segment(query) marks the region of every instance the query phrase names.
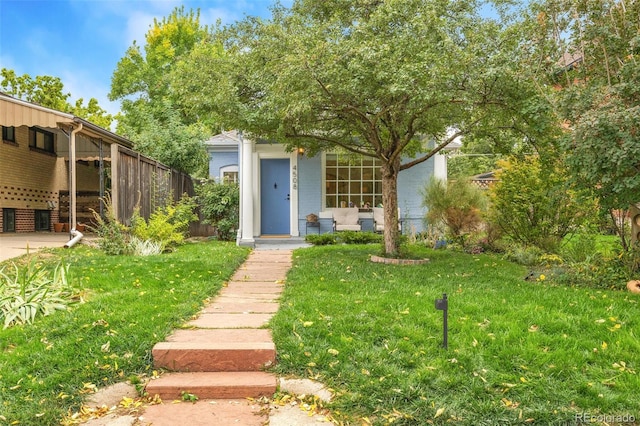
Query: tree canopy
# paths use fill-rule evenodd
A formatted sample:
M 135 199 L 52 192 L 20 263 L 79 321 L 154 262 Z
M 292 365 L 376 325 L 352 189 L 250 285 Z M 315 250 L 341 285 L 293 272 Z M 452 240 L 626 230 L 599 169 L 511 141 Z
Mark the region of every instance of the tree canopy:
M 640 3 L 636 1 L 619 0 L 588 2 L 572 0 L 560 1 L 548 0 L 535 5 L 532 9 L 532 39 L 536 40 L 536 79 L 556 87 L 553 97 L 556 112 L 566 125 L 562 146 L 577 186 L 596 192 L 602 208 L 608 211 L 615 209 L 626 209 L 632 204 L 640 202 L 640 87 Z
M 59 77 L 47 76 L 38 76 L 34 78 L 27 74 L 17 75 L 14 70 L 3 68 L 0 73 L 2 77 L 0 84 L 2 91 L 11 96 L 46 107 L 60 111 L 67 112 L 89 121 L 108 130 L 115 118 L 99 106 L 98 101 L 92 97 L 86 105 L 81 97 L 73 104 L 69 103 L 70 93 L 64 91 L 64 85 Z
M 174 71 L 174 87 L 183 103 L 203 117 L 210 117 L 229 127 L 241 129 L 254 136 L 283 143 L 290 150 L 303 146 L 309 153 L 339 149 L 380 159 L 382 163 L 383 202 L 385 211 L 385 253 L 396 256 L 399 248 L 397 225 L 397 174 L 430 158 L 458 136 L 472 133 L 529 132 L 532 140 L 538 130 L 528 118 L 531 99 L 538 94 L 521 77 L 514 65 L 520 52 L 519 34 L 497 20 L 484 18 L 479 12 L 480 2 L 452 0 L 328 1 L 296 0 L 290 9 L 277 5 L 270 20 L 248 18 L 222 33 L 226 56 L 211 57 L 217 50 L 203 47 L 195 50 Z
M 172 167 L 191 173 L 203 173 L 206 168 L 206 154 L 203 143 L 210 134 L 201 124 L 198 117 L 190 114 L 177 103 L 169 80 L 170 73 L 178 59 L 187 54 L 196 46 L 209 37 L 208 27 L 200 25 L 199 11 L 185 11 L 184 6 L 176 9 L 167 17 L 153 22 L 145 36 L 145 44 L 143 49 L 134 41 L 118 64 L 112 76 L 111 89 L 108 97 L 112 100 L 120 100 L 122 113 L 118 123 L 118 132 L 131 139 L 138 150 Z

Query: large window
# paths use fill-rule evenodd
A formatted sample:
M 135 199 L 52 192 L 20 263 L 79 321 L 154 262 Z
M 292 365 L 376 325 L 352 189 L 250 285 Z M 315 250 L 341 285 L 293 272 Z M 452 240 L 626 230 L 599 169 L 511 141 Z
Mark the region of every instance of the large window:
M 29 146 L 38 150 L 54 153 L 54 134 L 39 128 L 31 127 L 29 130 Z
M 325 203 L 327 208 L 356 206 L 357 207 L 373 207 L 382 203 L 382 189 L 380 163 L 377 159 L 369 157 L 359 157 L 337 154 L 326 154 L 325 181 Z
M 16 142 L 15 135 L 15 127 L 13 126 L 2 126 L 2 137 L 3 141 L 14 143 Z

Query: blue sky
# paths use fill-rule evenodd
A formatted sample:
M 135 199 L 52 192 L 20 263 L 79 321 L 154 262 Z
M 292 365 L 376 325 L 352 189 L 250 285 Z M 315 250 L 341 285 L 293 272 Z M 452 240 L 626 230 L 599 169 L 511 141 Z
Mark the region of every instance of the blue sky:
M 187 0 L 183 1 L 163 0 L 0 0 L 0 68 L 11 68 L 18 74 L 58 76 L 64 84 L 66 92 L 71 92 L 70 100 L 96 98 L 101 106 L 112 114 L 119 110 L 119 104 L 109 102 L 107 97 L 113 72 L 118 62 L 135 39 L 139 45 L 144 45 L 145 35 L 155 18 L 161 19 L 170 14 L 173 9 L 182 5 L 187 9 L 201 9 L 201 24 L 211 24 L 220 19 L 223 24 L 230 24 L 247 16 L 270 16 L 269 7 L 274 0 Z M 282 1 L 286 5 L 291 5 L 292 1 Z

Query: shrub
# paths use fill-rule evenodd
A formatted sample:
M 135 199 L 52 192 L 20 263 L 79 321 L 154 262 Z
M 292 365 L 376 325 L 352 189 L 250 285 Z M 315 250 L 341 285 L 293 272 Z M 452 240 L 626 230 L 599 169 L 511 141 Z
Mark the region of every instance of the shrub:
M 16 324 L 29 324 L 33 322 L 37 315 L 49 315 L 58 310 L 65 310 L 70 305 L 79 301 L 79 291 L 72 286 L 69 279 L 69 266 L 59 262 L 52 271 L 46 269 L 32 260 L 25 266 L 19 267 L 13 264 L 13 272 L 5 272 L 4 268 L 0 269 L 0 319 L 4 324 L 4 329 Z
M 339 240 L 345 244 L 362 244 L 381 243 L 383 238 L 382 234 L 378 234 L 371 232 L 347 231 L 342 231 L 337 234 Z
M 588 211 L 595 211 L 594 201 L 584 197 L 569 185 L 565 170 L 559 160 L 555 163 L 542 163 L 538 157 L 530 157 L 525 159 L 514 159 L 499 162 L 501 170 L 498 174 L 499 181 L 492 186 L 489 191 L 492 203 L 491 207 L 490 222 L 512 240 L 526 246 L 534 245 L 548 252 L 556 252 L 563 238 L 572 231 L 579 228 L 581 224 L 588 216 Z
M 306 235 L 305 240 L 306 241 L 314 245 L 331 245 L 339 243 L 350 244 L 362 244 L 381 243 L 383 236 L 372 232 L 348 231 L 342 231 L 337 233 L 313 234 Z
M 98 247 L 108 255 L 119 255 L 128 253 L 130 249 L 129 244 L 129 239 L 128 228 L 118 221 L 112 204 L 110 195 L 107 193 L 102 200 L 105 206 L 105 217 L 103 218 L 99 213 L 92 209 L 91 211 L 93 215 L 95 224 L 88 228 L 98 236 L 97 243 Z
M 596 240 L 596 236 L 592 234 L 586 234 L 582 233 L 574 235 L 560 250 L 560 253 L 566 262 L 574 263 L 589 262 L 599 255 Z
M 220 183 L 210 180 L 196 187 L 201 215 L 203 216 L 203 222 L 212 225 L 215 231 L 215 236 L 218 240 L 231 241 L 235 239 L 237 230 L 239 225 L 239 187 L 236 183 L 228 182 Z
M 486 206 L 486 199 L 481 190 L 466 180 L 459 180 L 447 182 L 439 179 L 431 179 L 423 191 L 423 204 L 429 209 L 426 218 L 429 223 L 436 225 L 440 223 L 445 224 L 447 237 L 464 246 L 466 238 L 480 229 L 482 222 L 482 213 Z
M 145 256 L 161 254 L 163 252 L 163 248 L 161 243 L 151 240 L 143 240 L 137 237 L 133 236 L 130 242 L 130 246 L 133 254 L 137 256 Z
M 189 197 L 185 194 L 177 203 L 168 204 L 167 206 L 158 208 L 152 213 L 147 222 L 139 214 L 139 208 L 136 209 L 132 218 L 132 224 L 131 233 L 140 240 L 145 241 L 149 240 L 158 243 L 163 251 L 169 247 L 182 244 L 187 235 L 189 223 L 197 219 L 194 210 L 196 206 L 195 200 Z
M 309 234 L 305 236 L 305 240 L 311 244 L 320 246 L 321 245 L 332 245 L 337 243 L 337 239 L 336 234 L 332 234 L 326 233 L 328 234 Z
M 542 257 L 545 253 L 543 250 L 535 246 L 525 246 L 517 244 L 514 244 L 506 248 L 504 259 L 526 266 L 533 266 L 541 264 L 543 262 Z

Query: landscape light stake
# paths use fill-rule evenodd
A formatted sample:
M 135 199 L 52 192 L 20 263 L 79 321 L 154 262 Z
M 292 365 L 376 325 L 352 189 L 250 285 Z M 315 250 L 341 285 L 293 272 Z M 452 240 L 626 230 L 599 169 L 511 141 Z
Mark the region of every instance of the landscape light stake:
M 443 299 L 435 299 L 435 309 L 443 311 L 443 348 L 448 350 L 448 301 L 446 293 L 443 293 Z

